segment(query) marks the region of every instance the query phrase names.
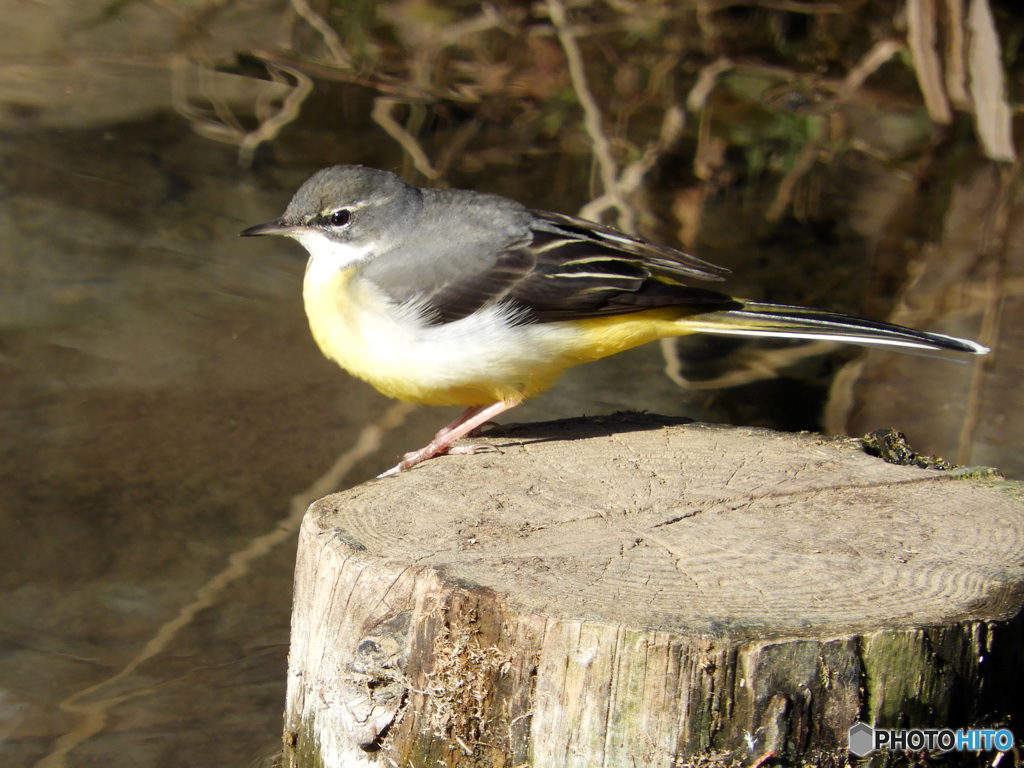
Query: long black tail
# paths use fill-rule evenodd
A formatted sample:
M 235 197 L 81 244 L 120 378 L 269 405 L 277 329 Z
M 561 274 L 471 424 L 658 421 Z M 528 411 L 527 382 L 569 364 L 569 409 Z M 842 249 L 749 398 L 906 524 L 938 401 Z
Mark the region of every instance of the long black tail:
M 897 325 L 837 313 L 799 307 L 752 302 L 745 302 L 742 309 L 696 315 L 686 319 L 686 325 L 695 331 L 723 335 L 738 335 L 768 337 L 817 339 L 871 346 L 886 346 L 930 350 L 945 350 L 980 355 L 988 353 L 989 349 L 973 341 L 945 335 L 920 331 Z

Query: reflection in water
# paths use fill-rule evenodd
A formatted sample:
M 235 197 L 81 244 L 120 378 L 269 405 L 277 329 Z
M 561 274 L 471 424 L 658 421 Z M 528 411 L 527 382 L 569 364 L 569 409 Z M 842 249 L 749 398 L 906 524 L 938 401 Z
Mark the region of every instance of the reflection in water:
M 152 658 L 172 650 L 182 629 L 194 623 L 197 613 L 214 607 L 221 599 L 228 586 L 249 574 L 257 561 L 294 536 L 308 505 L 342 485 L 357 462 L 376 453 L 380 448 L 382 434 L 401 425 L 413 406 L 402 403 L 391 406 L 378 423 L 368 424 L 360 433 L 351 448 L 338 457 L 333 465 L 307 489 L 292 498 L 289 515 L 280 521 L 272 531 L 249 541 L 247 545 L 231 553 L 226 566 L 197 589 L 191 602 L 183 606 L 171 620 L 159 626 L 139 652 L 114 674 L 70 696 L 58 704 L 61 710 L 79 716 L 75 727 L 57 739 L 55 749 L 36 764 L 41 768 L 55 768 L 64 764 L 69 752 L 104 729 L 108 722 L 111 709 L 135 697 L 157 694 L 156 688 L 143 688 L 124 693 L 116 693 L 121 684 Z
M 501 8 L 415 3 L 349 3 L 319 17 L 303 2 L 287 25 L 270 1 L 195 8 L 170 4 L 5 4 L 0 75 L 0 273 L 4 407 L 0 414 L 0 550 L 4 599 L 0 603 L 0 761 L 5 766 L 247 765 L 277 751 L 283 704 L 294 531 L 308 499 L 376 475 L 409 446 L 422 443 L 448 414 L 392 404 L 321 359 L 300 308 L 303 255 L 297 244 L 239 242 L 236 232 L 276 214 L 308 174 L 326 164 L 359 162 L 400 171 L 412 181 L 499 192 L 540 209 L 588 213 L 678 245 L 735 270 L 727 291 L 750 298 L 822 306 L 978 339 L 997 351 L 975 366 L 855 351 L 696 338 L 639 349 L 570 373 L 556 390 L 521 407 L 520 420 L 602 413 L 628 407 L 710 420 L 796 429 L 902 429 L 918 451 L 1024 472 L 1020 395 L 1023 223 L 1016 164 L 982 158 L 972 134 L 983 135 L 989 157 L 999 156 L 999 94 L 970 94 L 992 110 L 970 114 L 952 90 L 944 96 L 952 124 L 941 127 L 941 89 L 907 61 L 887 4 L 859 3 L 855 12 L 748 9 L 679 10 L 667 3 L 601 5 L 564 12 L 559 3 Z M 239 168 L 236 145 L 243 144 L 253 167 Z M 929 58 L 917 35 L 910 58 Z

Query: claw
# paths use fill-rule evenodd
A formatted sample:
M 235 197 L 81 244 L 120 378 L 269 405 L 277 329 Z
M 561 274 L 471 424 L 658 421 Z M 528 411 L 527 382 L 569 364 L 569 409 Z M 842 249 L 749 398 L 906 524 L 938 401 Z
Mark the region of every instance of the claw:
M 464 446 L 451 446 L 447 452 L 450 455 L 474 455 L 478 453 L 492 451 L 501 453 L 495 446 L 489 444 L 480 443 Z

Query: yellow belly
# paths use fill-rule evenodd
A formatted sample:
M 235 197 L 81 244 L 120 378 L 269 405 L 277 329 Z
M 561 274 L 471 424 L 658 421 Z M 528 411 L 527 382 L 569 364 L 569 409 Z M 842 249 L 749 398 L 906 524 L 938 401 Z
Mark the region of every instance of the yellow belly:
M 512 326 L 497 308 L 443 325 L 425 325 L 410 313 L 399 313 L 370 285 L 356 277 L 356 267 L 323 276 L 307 271 L 303 297 L 313 336 L 323 353 L 357 378 L 361 378 L 389 397 L 431 405 L 485 405 L 501 400 L 530 397 L 549 387 L 564 370 L 658 339 L 689 332 L 678 310 L 661 309 L 605 318 Z

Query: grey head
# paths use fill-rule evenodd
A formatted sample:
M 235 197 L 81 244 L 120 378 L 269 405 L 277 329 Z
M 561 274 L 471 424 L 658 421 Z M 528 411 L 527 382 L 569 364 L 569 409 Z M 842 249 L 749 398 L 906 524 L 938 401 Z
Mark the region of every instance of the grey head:
M 296 193 L 280 218 L 242 231 L 241 236 L 280 235 L 296 238 L 314 256 L 321 251 L 342 249 L 354 256 L 356 251 L 365 251 L 372 246 L 376 253 L 394 248 L 415 224 L 422 206 L 422 195 L 419 189 L 406 183 L 393 173 L 357 165 L 338 165 L 320 170 L 308 179 Z

